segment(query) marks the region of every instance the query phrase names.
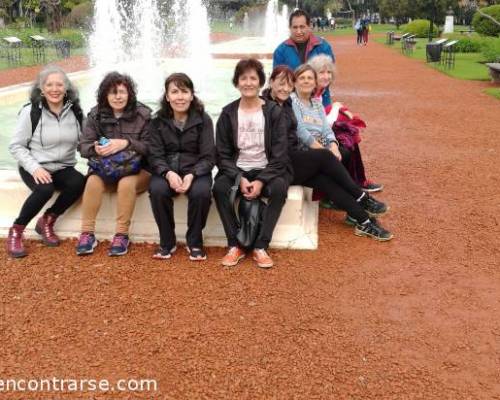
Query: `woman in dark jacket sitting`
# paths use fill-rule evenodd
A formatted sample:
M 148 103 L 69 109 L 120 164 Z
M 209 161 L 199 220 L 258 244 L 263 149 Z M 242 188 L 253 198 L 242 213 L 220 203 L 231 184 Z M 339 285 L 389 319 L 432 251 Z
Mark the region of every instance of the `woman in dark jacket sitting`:
M 135 151 L 145 161 L 148 150 L 147 125 L 150 119 L 150 109 L 137 101 L 135 84 L 129 76 L 115 72 L 111 72 L 106 75 L 100 85 L 97 94 L 97 105 L 90 112 L 86 121 L 79 147 L 82 158 L 104 158 L 126 149 Z M 135 206 L 137 195 L 147 189 L 151 174 L 143 168 L 136 174 L 120 177 L 117 182 L 108 182 L 90 169 L 82 201 L 82 230 L 76 250 L 78 255 L 92 254 L 98 243 L 94 235 L 96 217 L 101 205 L 103 194 L 107 189 L 116 190 L 117 194 L 117 215 L 116 228 L 109 252 L 109 256 L 119 256 L 127 253 L 129 245 L 128 233 L 131 219 Z M 106 138 L 107 143 L 99 142 L 102 137 Z
M 161 101 L 161 108 L 151 122 L 149 130 L 151 143 L 149 161 L 154 174 L 151 180 L 149 192 L 153 213 L 160 233 L 160 247 L 153 257 L 167 260 L 176 249 L 176 243 L 174 213 L 172 197 L 185 192 L 188 198 L 188 227 L 186 235 L 187 250 L 192 261 L 206 260 L 206 254 L 203 248 L 203 240 L 202 231 L 205 226 L 211 203 L 212 170 L 215 163 L 215 150 L 213 124 L 199 99 L 195 96 L 193 82 L 185 73 L 173 73 L 165 80 L 165 92 Z
M 219 170 L 214 187 L 214 196 L 228 242 L 229 251 L 221 261 L 224 266 L 235 266 L 245 255 L 244 250 L 239 246 L 237 238 L 237 225 L 228 194 L 238 175 L 242 174 L 239 189 L 244 197 L 248 199 L 258 198 L 261 194 L 269 199 L 263 214 L 261 228 L 254 244 L 253 257 L 259 267 L 268 268 L 273 267 L 273 262 L 267 251 L 275 227 L 286 199 L 288 186 L 292 176 L 287 174 L 287 143 L 286 130 L 280 107 L 274 102 L 259 98 L 259 91 L 266 81 L 262 64 L 256 59 L 244 59 L 239 61 L 234 71 L 233 84 L 241 92 L 241 98 L 224 107 L 217 123 L 216 132 L 217 163 Z

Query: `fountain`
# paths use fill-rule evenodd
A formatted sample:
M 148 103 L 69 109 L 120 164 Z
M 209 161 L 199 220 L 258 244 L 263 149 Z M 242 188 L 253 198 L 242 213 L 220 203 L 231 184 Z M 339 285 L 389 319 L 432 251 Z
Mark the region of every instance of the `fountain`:
M 212 46 L 212 54 L 219 56 L 226 56 L 230 54 L 237 57 L 242 57 L 249 54 L 262 58 L 272 58 L 272 54 L 277 45 L 283 41 L 289 36 L 288 31 L 288 6 L 283 4 L 281 12 L 279 10 L 278 0 L 269 0 L 267 4 L 265 16 L 263 36 L 246 37 Z M 245 17 L 244 24 L 248 26 L 247 13 L 245 13 Z
M 283 5 L 281 13 L 279 11 L 279 7 L 278 0 L 269 0 L 266 8 L 265 21 L 265 30 L 264 34 L 265 42 L 274 49 L 279 44 L 287 37 L 288 27 L 288 5 Z

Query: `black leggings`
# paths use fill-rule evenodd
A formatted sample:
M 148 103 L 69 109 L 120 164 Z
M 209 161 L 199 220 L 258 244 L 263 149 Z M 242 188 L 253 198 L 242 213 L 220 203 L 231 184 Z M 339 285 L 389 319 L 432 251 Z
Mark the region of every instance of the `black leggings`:
M 321 191 L 325 193 L 328 199 L 334 201 L 336 205 L 345 210 L 351 217 L 356 219 L 360 223 L 366 221 L 369 217 L 366 212 L 357 200 L 362 197 L 364 193 L 358 185 L 353 181 L 348 172 L 343 165 L 333 154 L 329 149 L 311 149 L 310 150 L 290 152 L 290 156 L 294 172 L 294 178 L 293 185 L 301 185 L 313 188 Z
M 68 167 L 58 171 L 51 173 L 52 183 L 46 184 L 37 184 L 32 175 L 21 167 L 19 170 L 21 177 L 25 184 L 30 188 L 32 192 L 25 201 L 17 218 L 13 223 L 25 226 L 37 215 L 53 195 L 55 190 L 59 190 L 60 193 L 53 205 L 45 211 L 51 213 L 58 216 L 63 214 L 67 209 L 77 201 L 82 194 L 85 186 L 85 177 L 73 167 Z

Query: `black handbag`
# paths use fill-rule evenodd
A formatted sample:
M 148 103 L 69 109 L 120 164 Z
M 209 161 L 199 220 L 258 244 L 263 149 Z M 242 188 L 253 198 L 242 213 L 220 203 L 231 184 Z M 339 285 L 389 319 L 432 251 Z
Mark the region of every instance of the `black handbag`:
M 245 198 L 239 191 L 239 187 L 241 179 L 241 174 L 238 174 L 233 185 L 230 190 L 229 198 L 232 208 L 233 214 L 238 226 L 237 239 L 240 245 L 244 248 L 249 249 L 253 247 L 261 228 L 262 216 L 266 203 L 259 198 L 250 200 Z M 235 211 L 235 203 L 239 200 L 237 214 Z

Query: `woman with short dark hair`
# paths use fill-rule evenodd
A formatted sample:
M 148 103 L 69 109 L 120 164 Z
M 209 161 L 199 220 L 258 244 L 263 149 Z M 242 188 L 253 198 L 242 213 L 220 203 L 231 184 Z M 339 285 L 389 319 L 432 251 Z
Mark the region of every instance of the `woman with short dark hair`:
M 246 254 L 237 239 L 237 224 L 229 197 L 229 192 L 237 177 L 241 176 L 239 190 L 245 199 L 256 199 L 262 195 L 268 198 L 268 203 L 263 213 L 261 227 L 253 247 L 253 257 L 259 267 L 268 268 L 273 267 L 273 261 L 267 251 L 275 227 L 286 199 L 288 186 L 292 176 L 287 173 L 287 144 L 286 131 L 280 108 L 275 102 L 259 98 L 259 92 L 265 81 L 263 66 L 257 59 L 243 59 L 238 62 L 234 72 L 233 83 L 242 96 L 224 107 L 218 120 L 216 128 L 217 165 L 219 169 L 213 190 L 216 203 L 224 228 L 228 243 L 229 250 L 222 260 L 223 266 L 235 266 Z
M 211 202 L 212 170 L 215 163 L 215 150 L 213 124 L 203 105 L 195 94 L 193 82 L 185 73 L 172 73 L 166 80 L 164 86 L 165 90 L 161 100 L 161 107 L 149 125 L 150 151 L 149 162 L 153 172 L 149 189 L 151 205 L 160 236 L 160 247 L 152 257 L 156 259 L 169 259 L 176 249 L 176 242 L 173 197 L 179 194 L 186 194 L 188 198 L 188 207 L 186 240 L 189 259 L 193 261 L 201 261 L 207 258 L 203 245 L 202 231 L 206 224 Z
M 90 112 L 86 121 L 79 147 L 82 157 L 100 161 L 126 150 L 141 157 L 141 169 L 136 173 L 120 177 L 115 180 L 111 181 L 102 176 L 95 169 L 90 168 L 82 203 L 82 223 L 81 232 L 76 250 L 78 255 L 92 254 L 97 245 L 97 241 L 94 234 L 97 213 L 100 209 L 103 195 L 106 190 L 112 190 L 117 192 L 117 208 L 116 229 L 108 254 L 112 256 L 118 256 L 126 254 L 130 243 L 128 233 L 131 219 L 135 206 L 137 195 L 146 190 L 149 184 L 150 174 L 145 168 L 145 160 L 148 154 L 148 146 L 147 125 L 150 119 L 150 109 L 137 101 L 135 83 L 128 75 L 124 75 L 117 72 L 111 72 L 106 75 L 99 86 L 97 94 L 97 105 Z
M 41 210 L 51 198 L 55 190 L 59 190 L 60 194 L 55 201 L 38 220 L 35 229 L 42 237 L 44 244 L 51 247 L 59 245 L 60 241 L 54 231 L 55 222 L 82 194 L 85 183 L 84 176 L 74 168 L 76 164 L 76 148 L 81 131 L 82 113 L 77 92 L 62 69 L 56 66 L 47 66 L 40 72 L 31 91 L 30 102 L 21 110 L 15 132 L 9 146 L 9 151 L 18 162 L 21 178 L 32 192 L 25 201 L 18 217 L 9 231 L 7 242 L 7 250 L 11 257 L 24 257 L 27 253 L 22 241 L 23 232 L 26 226 Z

